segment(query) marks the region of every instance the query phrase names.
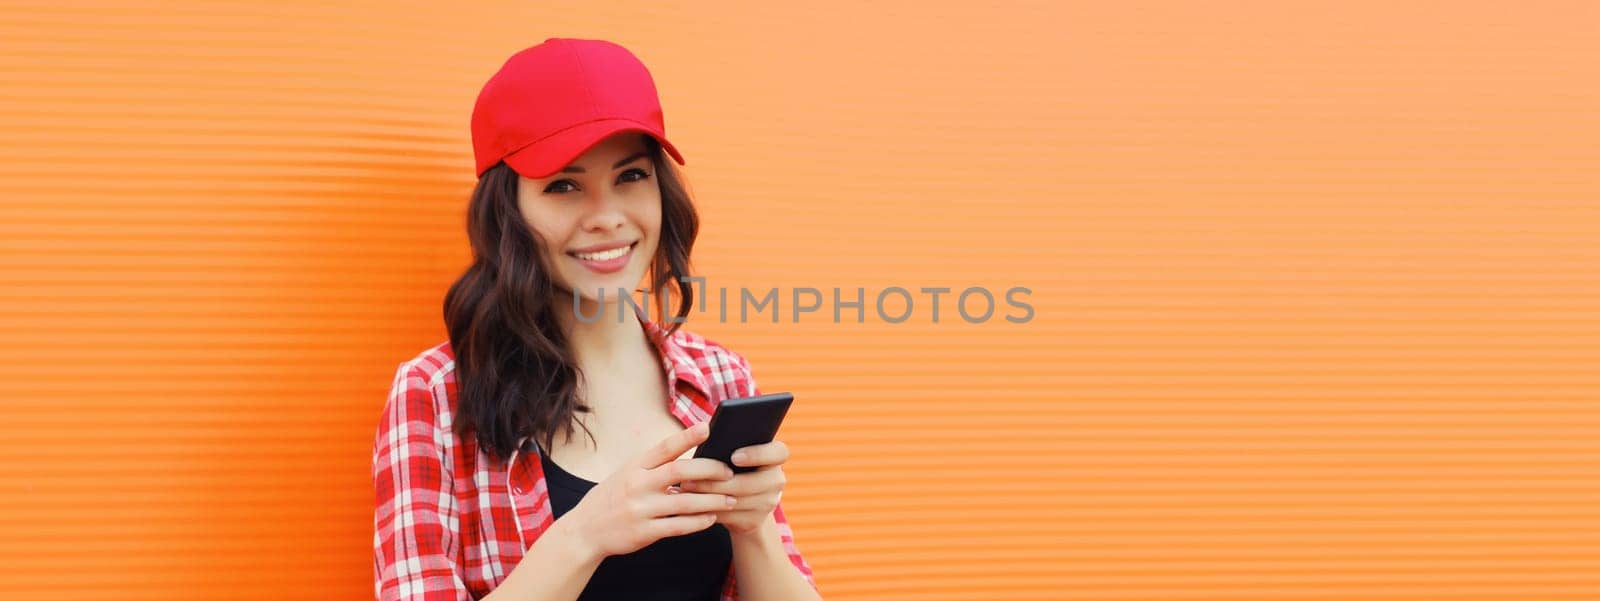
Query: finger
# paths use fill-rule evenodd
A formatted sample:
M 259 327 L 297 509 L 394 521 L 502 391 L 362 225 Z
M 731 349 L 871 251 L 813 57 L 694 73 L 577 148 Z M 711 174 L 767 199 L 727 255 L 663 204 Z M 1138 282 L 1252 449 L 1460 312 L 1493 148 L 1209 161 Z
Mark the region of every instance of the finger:
M 735 478 L 727 481 L 693 481 L 683 482 L 679 489 L 681 493 L 697 493 L 720 494 L 735 496 L 740 496 L 740 492 L 736 488 L 735 482 L 740 481 L 736 475 Z
M 685 535 L 707 529 L 716 523 L 717 514 L 711 513 L 701 513 L 703 514 L 686 515 L 655 519 L 648 522 L 646 527 L 648 536 L 654 539 Z
M 774 490 L 781 490 L 786 484 L 786 476 L 781 468 L 771 467 L 736 475 L 726 481 L 702 480 L 682 482 L 680 488 L 681 492 L 717 493 L 741 497 L 758 494 Z
M 780 441 L 774 441 L 765 444 L 743 447 L 734 452 L 731 459 L 734 465 L 742 467 L 756 467 L 783 464 L 788 458 L 789 452 L 786 445 Z
M 644 507 L 647 515 L 653 518 L 679 516 L 693 514 L 724 511 L 732 507 L 738 500 L 733 497 L 720 494 L 690 493 L 685 492 L 675 495 L 661 495 L 650 498 Z
M 754 511 L 771 512 L 777 503 L 777 497 L 778 493 L 768 493 L 764 494 L 745 497 L 740 498 L 733 507 L 729 508 L 729 512 L 745 512 Z
M 705 422 L 700 422 L 663 440 L 640 456 L 635 466 L 645 470 L 653 469 L 676 459 L 692 448 L 704 441 L 709 433 L 709 424 Z
M 677 460 L 651 470 L 646 482 L 653 488 L 660 488 L 695 480 L 725 480 L 731 478 L 734 474 L 731 468 L 716 459 L 703 458 Z

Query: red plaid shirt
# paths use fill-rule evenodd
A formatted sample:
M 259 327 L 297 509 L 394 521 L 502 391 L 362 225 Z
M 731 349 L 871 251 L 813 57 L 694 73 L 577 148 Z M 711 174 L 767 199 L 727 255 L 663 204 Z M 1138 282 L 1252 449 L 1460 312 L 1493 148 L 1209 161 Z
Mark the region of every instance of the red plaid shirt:
M 373 450 L 373 477 L 376 496 L 374 550 L 375 593 L 380 601 L 481 599 L 502 582 L 554 519 L 542 466 L 535 454 L 498 463 L 488 458 L 473 439 L 454 436 L 452 425 L 457 399 L 453 353 L 447 341 L 400 365 L 376 432 Z M 645 331 L 660 352 L 671 391 L 667 409 L 686 427 L 708 419 L 721 400 L 759 394 L 747 361 L 737 353 L 682 329 L 668 337 L 664 326 L 645 321 Z M 812 571 L 799 552 L 780 504 L 774 511 L 778 532 L 794 566 L 816 587 Z M 721 600 L 737 600 L 735 574 L 730 564 Z

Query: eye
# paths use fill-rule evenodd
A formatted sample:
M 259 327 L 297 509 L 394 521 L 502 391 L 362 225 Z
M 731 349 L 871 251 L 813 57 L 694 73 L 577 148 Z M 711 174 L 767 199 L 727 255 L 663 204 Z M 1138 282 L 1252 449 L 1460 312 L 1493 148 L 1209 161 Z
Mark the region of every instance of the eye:
M 641 181 L 649 178 L 652 175 L 640 168 L 631 168 L 623 173 L 620 177 L 620 181 L 627 182 Z M 635 175 L 638 177 L 629 177 Z
M 577 189 L 576 184 L 572 179 L 563 179 L 550 183 L 543 191 L 548 194 L 560 194 Z M 640 168 L 632 168 L 623 172 L 619 177 L 619 183 L 626 183 L 642 181 L 651 177 L 651 174 Z
M 563 186 L 569 186 L 573 189 L 577 189 L 573 181 L 569 179 L 564 179 L 550 183 L 544 190 L 545 193 L 550 194 L 558 194 L 570 191 L 567 189 L 561 187 Z

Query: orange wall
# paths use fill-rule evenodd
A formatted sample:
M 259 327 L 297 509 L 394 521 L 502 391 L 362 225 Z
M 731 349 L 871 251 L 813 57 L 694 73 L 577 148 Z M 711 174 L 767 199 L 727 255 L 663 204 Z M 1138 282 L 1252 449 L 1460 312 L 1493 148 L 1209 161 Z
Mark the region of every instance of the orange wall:
M 750 356 L 763 388 L 798 393 L 783 436 L 794 451 L 785 505 L 828 599 L 1600 599 L 1600 111 L 1600 13 L 1589 3 L 1217 7 L 1209 3 L 1019 3 L 1006 7 L 840 4 L 803 10 L 727 5 L 585 4 L 579 14 L 522 2 L 188 2 L 153 11 L 133 3 L 7 2 L 0 37 L 0 599 L 357 599 L 371 597 L 371 438 L 395 364 L 443 339 L 439 300 L 466 260 L 462 213 L 472 180 L 467 118 L 478 87 L 509 53 L 552 36 L 610 38 L 632 48 L 652 69 L 705 220 L 696 263 L 713 287 L 1031 287 L 1032 322 L 964 324 L 946 303 L 936 325 L 923 307 L 909 323 L 724 323 L 698 316 L 689 326 Z

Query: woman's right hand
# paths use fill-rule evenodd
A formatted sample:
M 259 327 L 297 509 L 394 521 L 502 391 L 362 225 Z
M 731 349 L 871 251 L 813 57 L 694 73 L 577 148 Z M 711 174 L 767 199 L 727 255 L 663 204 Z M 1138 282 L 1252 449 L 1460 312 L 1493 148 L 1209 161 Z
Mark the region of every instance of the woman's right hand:
M 669 491 L 670 485 L 696 480 L 726 480 L 733 477 L 732 469 L 717 460 L 708 458 L 677 459 L 709 436 L 709 424 L 702 422 L 662 440 L 626 466 L 597 484 L 561 520 L 582 544 L 597 552 L 600 557 L 625 554 L 638 550 L 661 538 L 684 535 L 706 529 L 715 523 L 718 511 L 730 510 L 735 499 L 728 495 Z

